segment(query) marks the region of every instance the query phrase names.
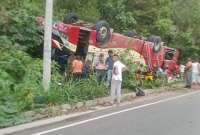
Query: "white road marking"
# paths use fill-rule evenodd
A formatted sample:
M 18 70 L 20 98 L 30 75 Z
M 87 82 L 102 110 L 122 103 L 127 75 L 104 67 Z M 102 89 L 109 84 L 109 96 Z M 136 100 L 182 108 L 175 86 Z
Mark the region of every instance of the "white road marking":
M 200 91 L 197 91 L 193 92 L 185 94 L 170 98 L 165 99 L 150 103 L 139 106 L 134 107 L 130 108 L 115 112 L 103 115 L 93 118 L 77 122 L 67 125 L 59 127 L 44 131 L 32 134 L 33 135 L 42 135 L 53 132 L 63 129 L 67 128 L 72 127 L 86 123 L 97 120 L 104 118 L 105 118 L 115 115 L 126 112 L 131 111 L 142 108 L 149 106 L 150 106 L 161 103 L 177 99 L 188 96 L 193 95 L 199 93 L 200 93 Z

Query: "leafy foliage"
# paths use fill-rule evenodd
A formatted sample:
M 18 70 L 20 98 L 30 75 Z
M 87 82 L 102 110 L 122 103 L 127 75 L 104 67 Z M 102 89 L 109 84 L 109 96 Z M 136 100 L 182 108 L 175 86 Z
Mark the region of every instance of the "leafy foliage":
M 69 103 L 76 103 L 82 101 L 91 100 L 95 98 L 106 96 L 108 91 L 107 91 L 106 87 L 102 84 L 99 85 L 96 81 L 96 77 L 94 75 L 87 79 L 81 80 L 77 82 L 72 81 L 74 80 L 69 80 L 61 85 L 52 85 L 52 90 L 49 91 L 47 97 L 47 104 L 52 104 Z
M 136 21 L 134 17 L 132 12 L 126 10 L 126 6 L 125 4 L 126 0 L 125 1 L 123 0 L 100 0 L 102 1 L 98 1 L 98 6 L 100 14 L 101 14 L 101 18 L 102 18 L 108 21 L 113 28 L 117 31 L 122 32 L 130 30 L 134 30 L 133 29 L 136 24 Z
M 95 0 L 63 0 L 55 0 L 54 9 L 56 19 L 63 20 L 64 16 L 72 12 L 77 13 L 77 14 L 80 18 L 81 19 L 91 22 L 95 23 L 100 17 L 100 13 L 98 11 L 97 5 L 97 1 Z

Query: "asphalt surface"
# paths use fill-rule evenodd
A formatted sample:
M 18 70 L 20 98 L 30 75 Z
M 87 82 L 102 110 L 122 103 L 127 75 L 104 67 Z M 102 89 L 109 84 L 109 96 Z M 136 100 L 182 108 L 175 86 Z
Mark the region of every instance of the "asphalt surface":
M 200 92 L 197 93 L 177 98 L 167 100 L 165 99 L 169 97 L 164 97 L 161 99 L 154 99 L 149 101 L 141 102 L 136 103 L 119 107 L 114 107 L 106 110 L 100 111 L 70 119 L 61 122 L 48 125 L 32 129 L 25 130 L 21 132 L 12 135 L 27 135 L 32 134 L 43 135 L 200 135 Z M 56 129 L 55 131 L 51 131 L 52 129 Z M 44 133 L 45 130 L 48 133 Z

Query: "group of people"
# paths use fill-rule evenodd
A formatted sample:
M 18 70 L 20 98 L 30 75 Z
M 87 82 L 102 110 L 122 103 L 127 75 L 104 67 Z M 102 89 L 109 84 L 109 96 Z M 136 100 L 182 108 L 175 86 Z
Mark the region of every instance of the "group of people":
M 168 80 L 168 71 L 169 73 L 168 67 L 166 67 L 162 69 L 159 65 L 155 65 L 153 66 L 153 70 L 150 70 L 148 66 L 143 64 L 138 64 L 138 67 L 136 68 L 135 77 L 138 82 L 138 85 L 143 86 L 144 81 L 152 81 L 156 79 L 160 79 L 164 81 L 163 82 Z
M 189 88 L 193 87 L 191 86 L 194 85 L 192 86 L 199 85 L 200 87 L 200 61 L 196 60 L 193 60 L 192 62 L 191 58 L 188 58 L 185 66 L 185 74 L 186 86 L 184 87 Z
M 88 60 L 87 60 L 84 62 L 79 55 L 74 56 L 71 60 L 69 58 L 69 64 L 68 62 L 69 67 L 69 71 L 68 74 L 72 74 L 74 80 L 79 80 L 83 78 L 87 78 L 88 77 L 90 73 L 94 71 L 96 75 L 97 81 L 100 85 L 102 83 L 106 84 L 107 87 L 111 89 L 110 93 L 112 100 L 111 104 L 113 104 L 115 101 L 116 99 L 117 103 L 120 103 L 121 97 L 121 92 L 122 76 L 122 72 L 127 69 L 125 65 L 120 62 L 119 57 L 119 56 L 115 54 L 114 55 L 112 50 L 109 50 L 108 52 L 108 56 L 105 60 L 104 54 L 102 53 L 99 54 L 98 59 L 93 68 L 92 63 L 92 62 Z
M 110 87 L 111 80 L 112 74 L 112 70 L 114 62 L 113 59 L 113 52 L 110 50 L 108 53 L 109 55 L 107 59 L 105 61 L 104 54 L 102 53 L 100 53 L 99 57 L 98 55 L 98 59 L 96 62 L 94 66 L 93 67 L 92 61 L 88 60 L 85 60 L 78 55 L 71 55 L 71 56 L 68 60 L 68 67 L 67 74 L 72 76 L 74 80 L 79 80 L 83 78 L 88 78 L 90 74 L 91 74 L 95 73 L 96 75 L 97 80 L 99 84 L 102 83 L 106 83 L 106 85 Z
M 121 97 L 122 72 L 128 69 L 126 67 L 121 61 L 120 63 L 119 56 L 115 54 L 115 56 L 112 51 L 113 50 L 109 50 L 108 52 L 108 56 L 106 59 L 103 53 L 100 53 L 96 62 L 94 66 L 93 67 L 92 61 L 88 60 L 85 61 L 78 55 L 72 57 L 68 64 L 70 68 L 68 69 L 70 69 L 68 73 L 72 75 L 74 80 L 79 80 L 82 78 L 88 78 L 93 71 L 96 75 L 97 81 L 99 84 L 104 83 L 107 87 L 111 89 L 110 94 L 112 99 L 111 102 L 113 104 L 116 98 L 117 103 L 120 103 Z M 186 88 L 191 88 L 193 84 L 194 85 L 199 85 L 200 87 L 200 63 L 197 61 L 192 61 L 189 57 L 188 59 L 184 69 L 185 72 Z M 151 72 L 151 75 L 148 71 L 148 67 L 146 67 L 142 64 L 140 64 L 136 70 L 136 80 L 139 80 L 139 81 L 142 86 L 142 82 L 141 80 L 153 80 L 153 78 L 158 78 L 162 77 L 167 78 L 167 74 L 168 68 L 162 69 L 158 66 L 155 69 L 155 73 Z

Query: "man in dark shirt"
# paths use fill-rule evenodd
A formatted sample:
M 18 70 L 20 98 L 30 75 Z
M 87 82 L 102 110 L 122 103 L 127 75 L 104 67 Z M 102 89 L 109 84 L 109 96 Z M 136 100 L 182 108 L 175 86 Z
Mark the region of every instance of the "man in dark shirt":
M 109 56 L 108 57 L 106 60 L 107 70 L 107 86 L 110 87 L 111 85 L 112 73 L 114 61 L 113 63 L 113 51 L 111 50 L 109 50 L 108 53 Z

